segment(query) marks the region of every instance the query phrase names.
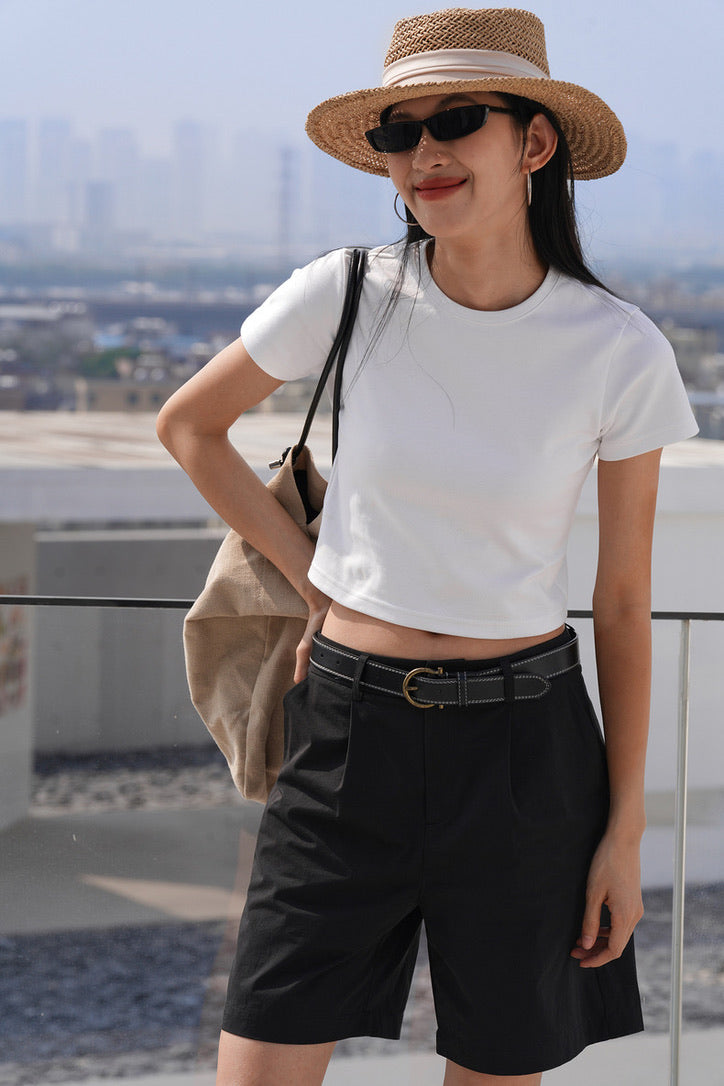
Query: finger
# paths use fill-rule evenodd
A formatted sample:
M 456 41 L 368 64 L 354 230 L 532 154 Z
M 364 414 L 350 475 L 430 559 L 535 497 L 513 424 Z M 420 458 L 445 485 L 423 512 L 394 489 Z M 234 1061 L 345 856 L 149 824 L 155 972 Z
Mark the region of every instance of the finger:
M 588 898 L 582 924 L 581 933 L 580 945 L 586 950 L 593 948 L 596 941 L 599 936 L 599 931 L 601 927 L 601 910 L 603 902 L 601 898 L 597 896 Z
M 598 932 L 598 939 L 608 938 L 611 928 L 606 926 L 600 925 Z M 581 948 L 582 942 L 581 935 L 576 939 L 576 946 Z
M 608 947 L 600 951 L 591 953 L 585 958 L 579 961 L 580 968 L 596 968 L 606 964 L 611 961 L 616 957 Z
M 581 938 L 579 937 L 575 946 L 570 952 L 570 956 L 579 960 L 585 960 L 604 949 L 608 947 L 608 938 L 607 940 L 608 929 L 601 929 L 601 933 L 595 942 L 593 948 L 589 949 L 584 949 L 581 944 Z
M 616 959 L 620 958 L 630 939 L 635 924 L 617 924 L 612 917 L 612 925 L 605 946 L 600 947 L 596 946 L 580 960 L 580 965 L 585 968 L 598 967 Z
M 609 937 L 609 947 L 615 957 L 620 957 L 627 945 L 633 933 L 635 927 L 642 914 L 642 909 L 641 912 L 630 912 L 626 915 L 622 915 L 612 914 L 611 921 L 611 933 Z
M 627 944 L 631 934 L 631 929 L 620 930 L 618 925 L 614 922 L 611 935 L 608 941 L 608 947 L 613 959 L 620 957 Z
M 303 680 L 308 674 L 309 663 L 311 654 L 311 638 L 308 643 L 305 636 L 298 645 L 296 651 L 296 657 L 294 679 L 295 684 Z
M 295 685 L 304 680 L 308 674 L 308 661 L 306 664 L 299 660 L 296 665 L 293 680 Z

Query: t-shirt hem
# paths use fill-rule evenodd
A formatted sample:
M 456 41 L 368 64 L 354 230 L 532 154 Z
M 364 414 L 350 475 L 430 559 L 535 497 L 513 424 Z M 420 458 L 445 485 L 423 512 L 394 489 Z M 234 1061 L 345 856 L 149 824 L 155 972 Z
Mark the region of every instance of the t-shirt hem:
M 697 424 L 684 426 L 678 424 L 626 443 L 614 444 L 611 448 L 599 449 L 598 455 L 600 460 L 607 461 L 621 460 L 648 452 L 658 448 L 694 437 L 700 432 Z
M 567 615 L 565 608 L 531 618 L 521 619 L 472 618 L 459 616 L 436 615 L 398 606 L 369 596 L 349 591 L 313 564 L 308 575 L 310 580 L 318 589 L 343 606 L 378 619 L 414 629 L 440 634 L 481 638 L 499 638 L 532 636 L 549 633 L 565 623 Z
M 264 358 L 265 350 L 263 345 L 265 337 L 262 333 L 258 338 L 254 332 L 244 330 L 246 322 L 241 327 L 240 337 L 243 345 L 255 365 L 270 377 L 276 380 L 287 381 L 295 379 L 287 374 L 279 371 L 279 367 L 275 365 L 273 361 L 269 362 Z

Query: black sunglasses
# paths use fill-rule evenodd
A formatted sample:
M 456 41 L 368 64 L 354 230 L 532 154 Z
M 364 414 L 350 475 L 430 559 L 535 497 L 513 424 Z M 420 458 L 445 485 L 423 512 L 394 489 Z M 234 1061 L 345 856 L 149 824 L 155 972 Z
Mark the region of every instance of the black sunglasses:
M 436 141 L 448 141 L 462 138 L 484 127 L 490 112 L 514 114 L 515 110 L 483 104 L 471 104 L 444 110 L 422 120 L 404 120 L 385 123 L 365 133 L 367 140 L 376 151 L 387 154 L 412 150 L 421 141 L 423 126 Z

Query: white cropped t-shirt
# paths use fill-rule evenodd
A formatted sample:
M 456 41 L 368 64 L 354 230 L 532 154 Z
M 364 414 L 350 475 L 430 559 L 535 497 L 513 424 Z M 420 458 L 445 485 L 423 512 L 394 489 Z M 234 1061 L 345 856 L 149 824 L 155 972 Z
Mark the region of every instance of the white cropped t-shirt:
M 627 458 L 694 435 L 698 431 L 669 342 L 638 308 L 551 269 L 534 295 L 508 310 L 490 312 L 469 309 L 448 299 L 432 280 L 422 247 L 414 249 L 395 309 L 379 331 L 400 266 L 400 246 L 371 250 L 358 315 L 344 368 L 339 446 L 326 495 L 321 530 L 309 576 L 319 589 L 348 608 L 397 624 L 428 631 L 482 638 L 511 638 L 545 633 L 564 623 L 567 612 L 567 541 L 581 488 L 597 455 L 606 461 Z M 258 366 L 276 379 L 289 380 L 320 372 L 338 327 L 345 285 L 345 250 L 337 250 L 294 272 L 242 325 L 241 340 Z

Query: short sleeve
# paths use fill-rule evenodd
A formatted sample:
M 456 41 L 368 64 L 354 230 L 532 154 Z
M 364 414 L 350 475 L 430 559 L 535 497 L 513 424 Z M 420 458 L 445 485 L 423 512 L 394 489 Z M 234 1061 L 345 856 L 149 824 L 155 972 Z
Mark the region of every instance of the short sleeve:
M 671 346 L 663 335 L 649 319 L 636 309 L 625 326 L 611 358 L 604 397 L 598 455 L 601 460 L 621 460 L 694 436 L 698 429 Z
M 292 276 L 278 287 L 242 324 L 240 335 L 246 349 L 256 364 L 270 376 L 285 381 L 320 373 L 333 343 L 341 318 L 346 282 L 346 249 L 332 252 L 293 272 Z

